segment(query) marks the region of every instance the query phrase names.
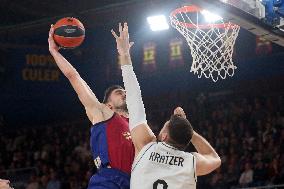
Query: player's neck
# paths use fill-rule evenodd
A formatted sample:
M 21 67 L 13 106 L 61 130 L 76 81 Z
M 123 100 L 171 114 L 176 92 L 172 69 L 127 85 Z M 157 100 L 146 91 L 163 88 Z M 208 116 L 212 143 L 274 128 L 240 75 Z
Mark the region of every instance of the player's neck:
M 120 109 L 116 109 L 115 112 L 121 116 L 123 116 L 127 118 L 129 117 L 129 115 L 127 111 Z
M 166 140 L 168 141 L 164 141 L 165 143 L 179 150 L 183 150 L 182 151 L 186 148 L 184 146 L 176 144 L 176 143 L 171 140 Z

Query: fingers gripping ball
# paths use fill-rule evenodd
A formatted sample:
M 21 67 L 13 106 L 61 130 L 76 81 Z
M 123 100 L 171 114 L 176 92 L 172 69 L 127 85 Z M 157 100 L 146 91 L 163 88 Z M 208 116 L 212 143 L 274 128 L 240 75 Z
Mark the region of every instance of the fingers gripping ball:
M 54 35 L 53 37 L 58 46 L 65 48 L 74 48 L 79 46 L 83 41 L 85 37 L 85 29 L 83 25 L 78 19 L 70 17 L 66 17 L 59 20 L 58 20 L 54 26 Z

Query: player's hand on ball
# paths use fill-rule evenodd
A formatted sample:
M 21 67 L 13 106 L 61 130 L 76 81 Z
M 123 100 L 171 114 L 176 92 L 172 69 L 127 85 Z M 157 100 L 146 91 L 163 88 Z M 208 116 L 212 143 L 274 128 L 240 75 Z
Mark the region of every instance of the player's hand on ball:
M 129 56 L 130 54 L 130 48 L 133 46 L 134 42 L 129 42 L 129 38 L 128 27 L 127 23 L 124 23 L 123 27 L 120 22 L 119 24 L 119 35 L 118 35 L 113 31 L 115 30 L 111 30 L 112 34 L 116 40 L 117 45 L 117 49 L 120 56 Z
M 177 107 L 176 109 L 175 107 L 174 114 L 175 115 L 177 115 L 181 117 L 186 119 L 186 115 L 184 111 L 181 107 Z
M 48 41 L 49 45 L 49 50 L 52 54 L 52 52 L 56 52 L 61 48 L 57 46 L 53 38 L 54 30 L 53 25 L 51 25 L 51 28 L 50 28 Z

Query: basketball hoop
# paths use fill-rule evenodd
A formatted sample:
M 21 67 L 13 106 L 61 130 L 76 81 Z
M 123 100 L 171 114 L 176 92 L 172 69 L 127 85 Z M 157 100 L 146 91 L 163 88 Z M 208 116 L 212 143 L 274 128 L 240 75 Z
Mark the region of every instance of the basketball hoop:
M 185 37 L 190 48 L 193 59 L 192 65 L 190 71 L 198 75 L 198 79 L 199 78 L 203 77 L 210 78 L 215 82 L 220 78 L 225 79 L 227 75 L 229 76 L 233 76 L 234 72 L 237 67 L 233 64 L 232 58 L 234 46 L 237 37 L 239 32 L 240 28 L 239 26 L 230 22 L 224 22 L 222 18 L 220 20 L 213 22 L 205 22 L 202 13 L 203 10 L 196 6 L 192 5 L 182 7 L 175 10 L 170 14 L 171 25 L 175 28 Z

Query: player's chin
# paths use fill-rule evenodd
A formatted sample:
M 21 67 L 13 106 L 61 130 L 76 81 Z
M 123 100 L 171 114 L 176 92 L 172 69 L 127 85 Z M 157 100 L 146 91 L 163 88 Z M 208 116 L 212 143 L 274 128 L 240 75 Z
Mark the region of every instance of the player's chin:
M 127 109 L 127 104 L 125 99 L 122 104 L 122 106 L 126 107 Z
M 122 107 L 122 109 L 126 112 L 128 112 L 127 104 L 125 103 Z
M 128 110 L 126 102 L 124 102 L 120 104 L 121 105 L 116 108 L 124 111 L 127 112 L 128 112 Z

